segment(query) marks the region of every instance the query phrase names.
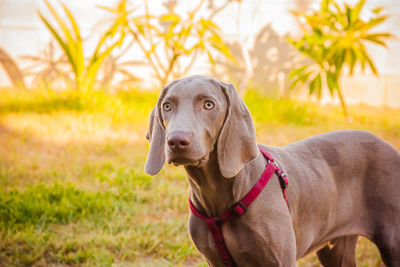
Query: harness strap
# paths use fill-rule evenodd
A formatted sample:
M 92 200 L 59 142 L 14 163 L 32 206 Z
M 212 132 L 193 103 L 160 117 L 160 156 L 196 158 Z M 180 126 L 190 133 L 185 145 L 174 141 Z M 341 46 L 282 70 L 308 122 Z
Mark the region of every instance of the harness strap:
M 189 206 L 193 214 L 207 223 L 208 228 L 212 235 L 219 254 L 223 262 L 225 267 L 235 267 L 237 266 L 228 250 L 223 237 L 222 224 L 234 217 L 243 215 L 252 202 L 256 199 L 275 172 L 278 176 L 285 200 L 287 203 L 286 191 L 288 184 L 288 179 L 271 155 L 263 149 L 259 148 L 260 151 L 267 160 L 267 165 L 263 173 L 257 182 L 242 199 L 216 217 L 207 217 L 197 210 L 189 198 Z

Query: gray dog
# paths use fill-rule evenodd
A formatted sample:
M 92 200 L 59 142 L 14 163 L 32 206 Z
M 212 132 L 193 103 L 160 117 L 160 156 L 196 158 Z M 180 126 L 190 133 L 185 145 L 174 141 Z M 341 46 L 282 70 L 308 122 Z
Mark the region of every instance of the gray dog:
M 286 174 L 289 181 L 286 204 L 276 173 L 274 174 L 260 194 L 241 217 L 236 217 L 224 223 L 221 227 L 225 244 L 234 261 L 233 266 L 296 266 L 296 260 L 315 250 L 323 266 L 355 266 L 355 251 L 358 235 L 365 236 L 377 245 L 384 263 L 388 266 L 400 266 L 400 153 L 388 143 L 367 132 L 354 130 L 344 130 L 314 136 L 283 147 L 258 146 L 269 152 Z M 210 217 L 217 216 L 245 196 L 261 176 L 269 163 L 259 151 L 254 127 L 249 111 L 233 86 L 204 76 L 192 76 L 175 81 L 163 88 L 151 116 L 148 134 L 150 148 L 145 167 L 146 174 L 156 175 L 166 162 L 184 166 L 190 186 L 190 199 L 193 206 L 203 214 Z M 189 233 L 195 245 L 211 266 L 231 266 L 223 261 L 207 225 L 202 219 L 191 213 L 189 220 Z

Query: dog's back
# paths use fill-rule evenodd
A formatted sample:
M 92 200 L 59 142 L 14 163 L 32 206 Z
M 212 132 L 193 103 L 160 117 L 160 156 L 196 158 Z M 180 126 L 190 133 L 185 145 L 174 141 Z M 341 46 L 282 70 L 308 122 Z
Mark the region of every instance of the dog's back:
M 338 236 L 363 235 L 375 242 L 379 246 L 383 257 L 391 257 L 400 256 L 400 233 L 397 229 L 400 224 L 400 153 L 387 142 L 368 132 L 356 130 L 344 130 L 314 136 L 280 148 L 267 147 L 278 161 L 283 169 L 287 172 L 291 185 L 288 192 L 291 213 L 295 230 L 298 247 L 298 257 L 318 248 L 323 244 Z

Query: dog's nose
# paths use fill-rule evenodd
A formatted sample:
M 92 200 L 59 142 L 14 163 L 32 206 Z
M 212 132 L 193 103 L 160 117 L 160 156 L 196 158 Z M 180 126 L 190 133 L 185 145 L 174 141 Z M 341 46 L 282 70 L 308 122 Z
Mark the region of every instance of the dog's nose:
M 190 135 L 187 133 L 183 131 L 176 131 L 172 133 L 171 133 L 168 138 L 167 143 L 170 149 L 175 152 L 178 151 L 183 151 L 187 149 L 189 147 L 190 143 Z

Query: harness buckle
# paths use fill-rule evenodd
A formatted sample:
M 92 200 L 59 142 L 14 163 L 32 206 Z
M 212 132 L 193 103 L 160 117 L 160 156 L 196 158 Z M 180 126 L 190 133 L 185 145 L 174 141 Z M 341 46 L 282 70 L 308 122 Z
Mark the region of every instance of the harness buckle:
M 280 170 L 280 168 L 276 160 L 273 160 L 272 162 L 275 166 L 276 168 Z
M 241 216 L 242 215 L 247 211 L 247 207 L 240 201 L 236 203 L 235 203 L 231 208 L 233 212 L 237 215 Z
M 282 171 L 281 170 L 277 172 L 280 184 L 282 189 L 286 189 L 288 188 L 288 184 L 286 180 L 285 181 L 286 174 Z
M 216 222 L 214 223 L 218 224 L 223 223 L 223 221 L 217 216 L 212 219 Z

